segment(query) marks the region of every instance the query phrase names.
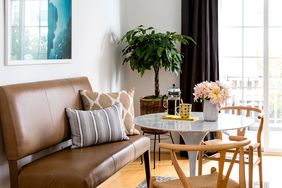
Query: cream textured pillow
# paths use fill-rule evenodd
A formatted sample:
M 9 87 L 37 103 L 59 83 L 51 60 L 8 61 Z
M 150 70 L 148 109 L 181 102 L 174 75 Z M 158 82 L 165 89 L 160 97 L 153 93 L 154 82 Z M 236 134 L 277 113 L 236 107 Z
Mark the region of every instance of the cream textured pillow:
M 113 104 L 121 102 L 122 106 L 122 119 L 124 123 L 125 129 L 127 135 L 133 135 L 140 134 L 140 133 L 136 128 L 135 130 L 135 126 L 133 122 L 134 114 L 134 104 L 133 106 L 134 89 L 133 89 L 129 91 L 123 91 L 111 93 L 106 93 L 90 92 L 86 90 L 80 90 L 80 94 L 82 98 L 83 102 L 84 109 L 87 110 L 96 110 L 112 106 Z

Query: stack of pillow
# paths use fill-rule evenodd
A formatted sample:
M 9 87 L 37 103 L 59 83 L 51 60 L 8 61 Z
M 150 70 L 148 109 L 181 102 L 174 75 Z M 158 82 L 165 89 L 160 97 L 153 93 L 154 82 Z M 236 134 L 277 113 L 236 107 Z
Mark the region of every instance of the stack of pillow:
M 134 106 L 133 104 L 134 90 L 127 91 L 123 91 L 112 93 L 101 93 L 84 90 L 80 90 L 80 95 L 82 98 L 84 110 L 78 110 L 67 108 L 66 110 L 67 116 L 68 116 L 72 134 L 72 148 L 77 148 L 89 146 L 99 144 L 117 141 L 127 140 L 129 139 L 128 135 L 136 135 L 141 133 L 135 128 L 133 121 L 134 115 Z

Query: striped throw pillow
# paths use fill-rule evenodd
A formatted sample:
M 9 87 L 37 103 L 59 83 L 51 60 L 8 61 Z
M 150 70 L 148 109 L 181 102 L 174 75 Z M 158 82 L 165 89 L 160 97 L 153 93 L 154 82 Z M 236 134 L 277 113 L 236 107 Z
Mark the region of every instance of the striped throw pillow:
M 67 116 L 68 116 L 71 129 L 72 137 L 72 148 L 78 148 L 83 147 L 105 143 L 117 141 L 127 140 L 129 139 L 126 135 L 122 119 L 121 118 L 122 106 L 119 102 L 110 107 L 98 110 L 88 111 L 76 110 L 68 108 L 66 110 Z

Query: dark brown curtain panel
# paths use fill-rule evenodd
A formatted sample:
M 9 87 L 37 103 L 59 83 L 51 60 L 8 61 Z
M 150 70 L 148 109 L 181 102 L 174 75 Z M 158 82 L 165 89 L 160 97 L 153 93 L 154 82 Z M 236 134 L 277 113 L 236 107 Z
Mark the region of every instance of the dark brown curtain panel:
M 193 103 L 193 111 L 202 111 L 202 103 L 194 103 L 193 96 L 193 89 L 196 84 L 203 81 L 214 81 L 219 79 L 218 44 L 218 0 L 182 0 L 182 34 L 187 35 L 193 37 L 197 44 L 195 45 L 191 43 L 190 45 L 186 46 L 182 45 L 181 49 L 184 55 L 184 60 L 182 68 L 182 73 L 180 79 L 180 85 L 184 102 Z
M 182 67 L 182 73 L 180 79 L 181 96 L 185 102 L 192 103 L 192 111 L 202 111 L 202 103 L 194 102 L 193 91 L 194 85 L 203 81 L 214 81 L 219 79 L 219 71 L 218 48 L 218 0 L 182 0 L 182 34 L 187 35 L 193 37 L 197 44 L 195 45 L 191 43 L 190 45 L 186 46 L 182 45 L 181 48 L 182 52 L 184 55 L 184 61 Z M 216 133 L 210 133 L 206 136 L 205 140 L 216 138 Z M 181 156 L 187 156 L 187 152 L 180 152 Z M 183 143 L 182 138 L 179 142 Z

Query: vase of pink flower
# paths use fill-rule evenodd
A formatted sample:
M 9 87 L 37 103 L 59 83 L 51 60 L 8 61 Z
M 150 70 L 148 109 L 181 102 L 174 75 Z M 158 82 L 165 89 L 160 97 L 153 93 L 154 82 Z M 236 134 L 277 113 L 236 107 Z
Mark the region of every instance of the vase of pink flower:
M 227 99 L 229 95 L 229 92 L 228 87 L 218 81 L 214 82 L 205 81 L 195 85 L 194 90 L 194 94 L 193 92 L 195 102 L 199 101 L 204 103 L 203 108 L 203 117 L 205 121 L 216 121 L 218 118 L 219 108 L 220 104 L 224 103 Z

